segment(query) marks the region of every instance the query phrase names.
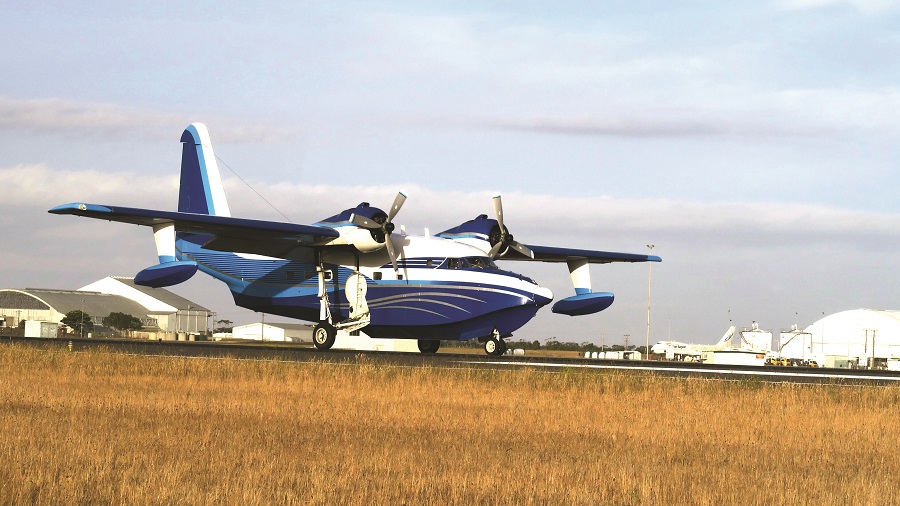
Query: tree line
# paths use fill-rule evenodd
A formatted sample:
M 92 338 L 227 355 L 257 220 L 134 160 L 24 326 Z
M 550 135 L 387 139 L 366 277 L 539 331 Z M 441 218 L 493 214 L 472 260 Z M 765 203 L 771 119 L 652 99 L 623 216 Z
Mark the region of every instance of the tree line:
M 135 316 L 119 312 L 113 312 L 102 319 L 102 325 L 125 333 L 133 331 L 140 330 L 143 326 L 141 320 Z M 74 310 L 66 313 L 61 323 L 72 329 L 75 333 L 84 334 L 94 331 L 94 325 L 93 318 L 86 312 L 79 310 Z

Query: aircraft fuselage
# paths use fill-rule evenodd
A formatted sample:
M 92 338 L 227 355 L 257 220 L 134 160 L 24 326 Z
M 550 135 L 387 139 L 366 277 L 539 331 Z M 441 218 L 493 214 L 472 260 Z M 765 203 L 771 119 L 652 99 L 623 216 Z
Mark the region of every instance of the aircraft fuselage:
M 365 297 L 372 320 L 364 329 L 369 336 L 417 339 L 466 340 L 488 336 L 496 331 L 502 336 L 509 335 L 529 321 L 541 307 L 553 300 L 552 292 L 525 276 L 498 268 L 482 250 L 473 246 L 442 238 L 394 235 L 390 237 L 398 254 L 396 274 L 385 249 L 365 254 L 351 249 L 323 248 L 320 252 L 325 272 L 324 285 L 332 315 L 337 320 L 351 317 L 351 306 L 346 293 L 347 280 L 356 272 L 365 277 L 367 292 Z M 197 261 L 201 270 L 226 283 L 231 290 L 236 304 L 252 310 L 315 322 L 320 321 L 319 274 L 314 256 L 287 259 L 203 249 L 206 236 L 180 234 L 177 244 L 178 259 Z

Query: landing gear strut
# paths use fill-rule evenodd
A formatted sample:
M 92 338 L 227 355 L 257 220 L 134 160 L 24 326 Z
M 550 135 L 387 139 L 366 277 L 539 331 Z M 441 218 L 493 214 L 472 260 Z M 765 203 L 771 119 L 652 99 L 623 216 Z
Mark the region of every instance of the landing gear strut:
M 336 337 L 336 328 L 324 321 L 315 326 L 313 332 L 313 343 L 318 350 L 328 350 L 334 345 Z

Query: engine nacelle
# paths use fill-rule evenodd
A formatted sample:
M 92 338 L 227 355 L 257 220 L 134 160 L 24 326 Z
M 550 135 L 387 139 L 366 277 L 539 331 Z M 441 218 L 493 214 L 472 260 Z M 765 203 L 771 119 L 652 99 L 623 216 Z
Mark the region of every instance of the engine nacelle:
M 360 252 L 370 252 L 377 251 L 385 247 L 385 231 L 380 228 L 365 228 L 355 225 L 352 220 L 357 216 L 365 218 L 380 227 L 387 219 L 387 214 L 380 209 L 371 206 L 366 202 L 362 202 L 355 208 L 347 209 L 338 214 L 314 224 L 334 228 L 341 233 L 341 240 L 348 244 L 353 246 Z M 394 225 L 389 224 L 391 231 Z
M 381 237 L 374 237 L 380 235 L 366 229 L 353 227 L 345 227 L 347 230 L 342 234 L 348 244 L 352 245 L 358 250 L 365 253 L 377 251 L 385 247 L 384 239 Z M 377 239 L 382 239 L 381 242 Z
M 441 232 L 436 236 L 442 238 L 449 239 L 476 247 L 488 253 L 496 242 L 500 240 L 500 228 L 498 222 L 483 214 L 472 220 L 467 221 L 456 227 Z

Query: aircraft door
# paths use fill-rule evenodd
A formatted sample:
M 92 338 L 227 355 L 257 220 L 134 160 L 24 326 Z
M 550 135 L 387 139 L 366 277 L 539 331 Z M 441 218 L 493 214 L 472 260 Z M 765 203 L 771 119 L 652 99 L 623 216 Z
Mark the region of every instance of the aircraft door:
M 365 277 L 361 274 L 357 272 L 347 278 L 345 290 L 347 299 L 350 306 L 350 318 L 355 320 L 368 316 L 369 312 L 366 299 L 367 289 L 367 283 Z

